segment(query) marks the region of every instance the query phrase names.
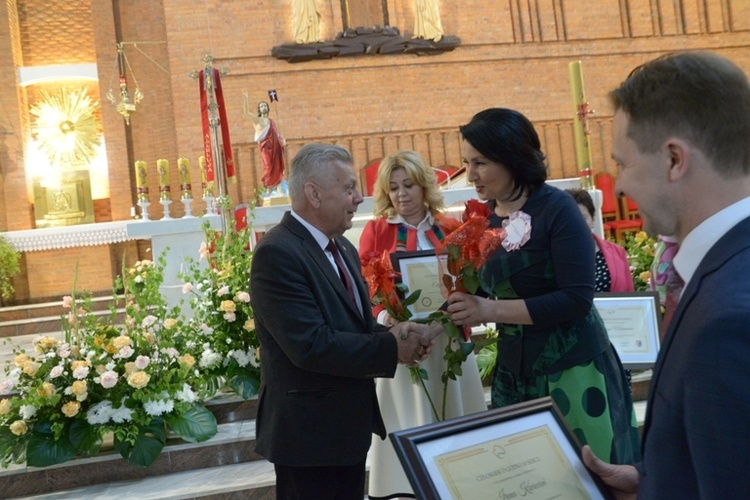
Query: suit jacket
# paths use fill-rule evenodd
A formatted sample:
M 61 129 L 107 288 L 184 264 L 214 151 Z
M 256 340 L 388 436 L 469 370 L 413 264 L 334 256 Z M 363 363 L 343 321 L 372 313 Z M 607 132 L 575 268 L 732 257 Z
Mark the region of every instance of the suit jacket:
M 287 211 L 280 223 L 265 234 L 255 249 L 251 266 L 250 287 L 256 329 L 260 342 L 262 380 L 257 419 L 257 452 L 273 463 L 290 466 L 316 466 L 353 465 L 365 459 L 373 432 L 386 436 L 376 397 L 373 377 L 393 377 L 397 364 L 397 343 L 394 336 L 372 319 L 366 288 L 360 273 L 360 263 L 355 247 L 343 237 L 335 239 L 341 254 L 352 275 L 363 306 L 362 314 L 349 298 L 342 282 L 330 261 L 308 230 Z
M 624 248 L 618 244 L 601 238 L 597 235 L 592 233 L 592 235 L 598 244 L 601 250 L 611 277 L 611 292 L 623 292 L 634 291 L 633 277 L 630 271 L 627 255 Z
M 750 460 L 750 327 L 750 218 L 746 218 L 729 231 L 709 250 L 683 293 L 667 332 L 655 367 L 650 389 L 643 438 L 644 459 L 639 488 L 640 498 L 750 498 L 750 476 L 747 465 Z

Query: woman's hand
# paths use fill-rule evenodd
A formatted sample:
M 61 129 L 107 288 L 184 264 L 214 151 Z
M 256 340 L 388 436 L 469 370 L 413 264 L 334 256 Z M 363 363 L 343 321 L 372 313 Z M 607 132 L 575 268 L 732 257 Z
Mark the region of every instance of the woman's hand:
M 493 301 L 483 298 L 461 292 L 455 292 L 448 297 L 448 306 L 447 310 L 451 313 L 451 320 L 457 325 L 474 326 L 493 321 L 490 311 Z

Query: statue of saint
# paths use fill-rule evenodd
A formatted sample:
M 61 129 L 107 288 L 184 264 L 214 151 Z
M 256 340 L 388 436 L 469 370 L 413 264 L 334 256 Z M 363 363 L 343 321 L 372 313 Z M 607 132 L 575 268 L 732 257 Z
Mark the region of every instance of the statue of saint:
M 287 196 L 283 175 L 285 166 L 284 152 L 285 140 L 280 134 L 274 121 L 268 117 L 270 109 L 268 102 L 262 101 L 257 106 L 257 116 L 249 110 L 249 99 L 247 93 L 243 93 L 244 103 L 244 115 L 253 122 L 255 130 L 255 140 L 258 144 L 263 164 L 262 182 L 271 196 Z
M 293 18 L 292 25 L 294 42 L 299 44 L 306 43 L 312 43 L 320 41 L 320 20 L 321 16 L 317 9 L 315 0 L 293 0 Z
M 437 0 L 415 0 L 415 21 L 413 38 L 421 38 L 427 40 L 432 40 L 436 42 L 440 41 L 444 33 L 440 17 Z

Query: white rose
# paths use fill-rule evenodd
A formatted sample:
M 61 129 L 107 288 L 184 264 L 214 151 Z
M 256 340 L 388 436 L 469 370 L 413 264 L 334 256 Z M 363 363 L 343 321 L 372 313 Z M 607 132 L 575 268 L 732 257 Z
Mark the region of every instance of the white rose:
M 73 377 L 79 380 L 87 377 L 89 373 L 89 367 L 84 365 L 83 366 L 79 366 L 75 369 L 73 373 Z M 59 371 L 62 371 L 62 367 L 61 368 L 59 365 L 54 368 L 60 368 L 61 370 Z M 52 373 L 50 375 L 52 378 Z

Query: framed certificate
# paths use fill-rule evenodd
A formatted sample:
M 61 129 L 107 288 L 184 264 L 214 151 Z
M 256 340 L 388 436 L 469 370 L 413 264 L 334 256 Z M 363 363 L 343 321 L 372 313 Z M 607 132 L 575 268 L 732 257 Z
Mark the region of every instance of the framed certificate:
M 617 352 L 624 367 L 631 369 L 639 369 L 650 368 L 655 364 L 660 345 L 661 313 L 658 292 L 649 292 L 597 293 L 594 299 L 594 304 L 603 320 L 610 340 Z
M 417 498 L 480 500 L 492 498 L 523 498 L 596 499 L 609 498 L 605 488 L 598 477 L 588 471 L 580 457 L 580 447 L 549 396 L 527 402 L 392 433 L 390 438 Z
M 395 252 L 391 254 L 394 270 L 400 274 L 400 281 L 408 287 L 410 293 L 421 290 L 419 298 L 416 302 L 408 307 L 414 318 L 424 318 L 436 311 L 445 301 L 441 291 L 440 267 L 435 250 L 412 252 Z M 447 255 L 441 255 L 442 265 L 447 262 Z

